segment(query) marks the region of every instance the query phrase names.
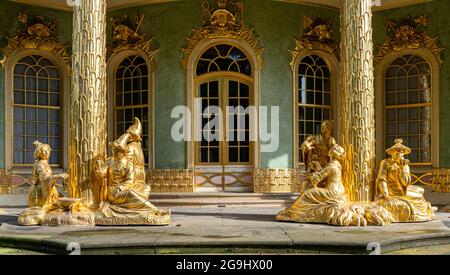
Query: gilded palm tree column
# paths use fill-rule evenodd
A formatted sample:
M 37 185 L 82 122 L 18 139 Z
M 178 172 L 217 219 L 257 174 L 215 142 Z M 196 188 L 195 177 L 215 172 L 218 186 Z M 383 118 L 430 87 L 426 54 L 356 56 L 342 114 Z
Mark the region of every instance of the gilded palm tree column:
M 373 54 L 372 29 L 372 13 L 371 8 L 372 0 L 341 0 L 341 88 L 342 86 L 340 120 L 341 124 L 340 141 L 347 153 L 346 161 L 343 168 L 344 181 L 349 198 L 354 201 L 370 201 L 375 170 L 375 118 L 374 95 Z
M 78 0 L 78 4 L 74 6 L 73 23 L 73 53 L 72 92 L 70 98 L 70 118 L 69 155 L 70 197 L 83 198 L 88 203 L 92 202 L 91 181 L 91 171 L 96 159 L 105 156 L 106 152 L 106 28 L 106 0 Z

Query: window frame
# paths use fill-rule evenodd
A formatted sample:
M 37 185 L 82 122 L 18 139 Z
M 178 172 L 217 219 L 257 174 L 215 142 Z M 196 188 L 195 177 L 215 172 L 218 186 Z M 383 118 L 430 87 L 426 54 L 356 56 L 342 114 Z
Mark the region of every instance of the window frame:
M 52 165 L 55 172 L 60 172 L 68 169 L 68 142 L 69 128 L 63 126 L 68 124 L 68 113 L 69 93 L 65 91 L 70 91 L 70 69 L 67 63 L 59 56 L 43 50 L 18 48 L 9 56 L 5 64 L 5 121 L 5 169 L 10 170 L 14 173 L 25 174 L 31 174 L 31 168 L 34 164 L 20 165 L 15 165 L 13 162 L 13 155 L 14 151 L 13 146 L 13 126 L 14 84 L 14 68 L 19 61 L 28 56 L 36 55 L 41 56 L 51 61 L 55 66 L 57 68 L 60 75 L 60 84 L 61 102 L 60 106 L 61 110 L 60 131 L 60 140 L 61 144 L 60 151 L 60 165 Z
M 395 60 L 406 55 L 415 55 L 425 60 L 428 64 L 430 68 L 431 78 L 432 103 L 431 108 L 432 117 L 431 134 L 431 143 L 432 165 L 415 165 L 411 166 L 411 171 L 414 173 L 424 173 L 432 171 L 435 168 L 439 168 L 440 157 L 439 154 L 440 143 L 439 136 L 440 121 L 439 116 L 439 109 L 440 67 L 439 62 L 435 55 L 429 50 L 425 48 L 421 48 L 417 49 L 407 49 L 387 54 L 375 68 L 375 87 L 376 109 L 376 156 L 377 168 L 382 160 L 386 158 L 385 150 L 394 144 L 386 144 L 385 138 L 386 126 L 386 100 L 385 96 L 386 92 L 386 72 Z
M 262 60 L 258 57 L 258 53 L 254 52 L 254 47 L 248 43 L 245 39 L 239 38 L 234 38 L 219 37 L 215 38 L 210 38 L 199 41 L 186 60 L 185 74 L 186 78 L 186 104 L 189 110 L 194 110 L 195 106 L 195 92 L 197 88 L 196 77 L 197 79 L 196 70 L 197 62 L 206 50 L 216 45 L 227 44 L 238 48 L 246 55 L 252 68 L 252 75 L 253 83 L 251 92 L 253 93 L 253 103 L 258 110 L 258 115 L 259 117 L 260 95 L 260 77 L 262 64 Z M 195 164 L 195 131 L 189 130 L 187 134 L 190 138 L 190 140 L 186 142 L 186 168 L 194 170 L 201 167 Z M 252 166 L 254 168 L 260 167 L 260 146 L 259 141 L 255 141 L 253 151 L 251 156 L 253 161 Z M 190 117 L 188 120 L 194 123 L 195 119 L 194 111 L 191 111 Z M 256 119 L 255 129 L 259 129 L 259 119 Z
M 141 57 L 146 63 L 148 71 L 148 121 L 149 125 L 142 125 L 148 128 L 149 144 L 148 152 L 149 154 L 148 164 L 145 169 L 151 170 L 155 168 L 155 155 L 154 157 L 155 140 L 154 135 L 155 129 L 154 116 L 155 118 L 154 102 L 155 80 L 154 82 L 155 67 L 154 60 L 145 54 L 144 50 L 138 49 L 127 49 L 112 54 L 109 58 L 107 64 L 107 85 L 108 89 L 107 96 L 107 104 L 108 109 L 107 113 L 108 135 L 108 142 L 113 142 L 116 130 L 116 99 L 115 95 L 116 89 L 116 73 L 121 63 L 127 58 L 135 56 Z M 120 137 L 123 133 L 117 133 Z M 109 147 L 107 152 L 110 152 Z
M 250 106 L 254 106 L 254 96 L 251 92 L 253 91 L 253 78 L 246 75 L 234 72 L 224 71 L 210 73 L 204 74 L 195 78 L 196 87 L 195 92 L 196 98 L 198 98 L 198 87 L 203 84 L 213 81 L 218 81 L 219 91 L 219 104 L 222 105 L 217 107 L 222 108 L 224 118 L 222 127 L 221 127 L 224 132 L 223 134 L 226 135 L 226 131 L 229 131 L 227 123 L 228 115 L 226 112 L 226 99 L 229 99 L 229 95 L 224 93 L 226 92 L 229 81 L 234 81 L 248 85 L 250 93 L 249 96 Z M 199 162 L 199 147 L 200 142 L 196 141 L 194 145 L 194 162 L 196 167 L 222 166 L 224 165 L 229 166 L 254 167 L 254 155 L 255 141 L 250 141 L 249 150 L 249 162 L 229 162 L 229 146 L 227 141 L 219 141 L 219 163 L 205 162 Z M 194 122 L 195 133 L 197 133 L 199 126 L 197 122 Z
M 291 65 L 292 77 L 292 81 L 293 111 L 293 159 L 294 169 L 304 169 L 304 164 L 299 162 L 300 158 L 299 154 L 300 150 L 300 141 L 298 140 L 300 135 L 299 128 L 299 107 L 299 97 L 298 92 L 299 88 L 298 75 L 298 70 L 302 60 L 309 56 L 317 56 L 323 59 L 327 65 L 330 71 L 331 86 L 331 104 L 330 119 L 334 120 L 335 124 L 333 136 L 338 138 L 340 127 L 339 114 L 341 109 L 340 104 L 340 89 L 339 85 L 340 73 L 338 57 L 333 53 L 315 47 L 312 49 L 303 49 L 296 57 L 294 61 Z

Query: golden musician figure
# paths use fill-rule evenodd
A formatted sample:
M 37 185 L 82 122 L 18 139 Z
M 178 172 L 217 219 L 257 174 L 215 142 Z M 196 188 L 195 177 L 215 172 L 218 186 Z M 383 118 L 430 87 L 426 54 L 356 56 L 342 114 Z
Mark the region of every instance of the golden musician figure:
M 322 126 L 322 135 L 314 137 L 308 137 L 302 146 L 307 172 L 301 186 L 301 196 L 288 208 L 279 213 L 276 218 L 279 221 L 287 221 L 307 223 L 323 223 L 341 226 L 349 226 L 384 225 L 395 222 L 424 222 L 434 220 L 437 209 L 432 207 L 423 196 L 425 189 L 411 185 L 411 177 L 408 160 L 403 157 L 410 153 L 411 149 L 403 145 L 403 140 L 396 140 L 396 144 L 386 151 L 392 157 L 382 161 L 376 183 L 376 200 L 372 202 L 355 202 L 349 201 L 343 180 L 343 167 L 345 159 L 345 151 L 341 146 L 337 145 L 330 135 L 329 129 L 329 122 L 325 122 Z
M 38 142 L 34 143 L 36 147 L 35 156 L 36 161 L 33 170 L 33 185 L 29 193 L 29 207 L 20 216 L 18 222 L 22 225 L 161 225 L 170 225 L 170 210 L 159 210 L 152 204 L 148 200 L 150 193 L 150 187 L 145 180 L 145 160 L 141 145 L 142 137 L 142 124 L 136 117 L 134 123 L 120 138 L 110 143 L 112 157 L 105 160 L 104 156 L 97 157 L 94 162 L 90 186 L 94 199 L 93 203 L 87 198 L 65 198 L 58 193 L 55 185 L 58 178 L 68 180 L 68 174 L 53 175 L 49 163 L 51 149 L 49 145 Z

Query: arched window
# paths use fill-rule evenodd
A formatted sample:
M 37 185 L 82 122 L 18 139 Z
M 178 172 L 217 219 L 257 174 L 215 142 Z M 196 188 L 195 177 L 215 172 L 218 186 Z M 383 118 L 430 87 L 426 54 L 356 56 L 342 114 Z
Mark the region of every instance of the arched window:
M 298 110 L 297 113 L 298 133 L 297 140 L 299 153 L 297 151 L 299 163 L 303 162 L 301 149 L 301 145 L 307 136 L 320 134 L 321 127 L 321 123 L 332 118 L 332 77 L 329 67 L 323 58 L 317 55 L 310 55 L 303 58 L 298 65 L 297 76 L 297 105 Z
M 230 45 L 221 44 L 212 47 L 203 53 L 199 60 L 197 64 L 196 72 L 197 76 L 218 71 L 224 71 L 235 72 L 250 76 L 252 75 L 252 69 L 249 61 L 246 55 L 239 49 Z
M 150 123 L 151 111 L 150 107 L 149 70 L 148 66 L 144 58 L 140 56 L 133 55 L 125 58 L 120 64 L 115 72 L 114 112 L 114 126 L 115 124 L 114 138 L 117 138 L 125 132 L 129 126 L 133 124 L 134 117 L 140 118 L 143 127 L 143 150 L 147 166 L 149 162 L 151 141 L 149 135 L 151 127 Z
M 385 143 L 386 147 L 390 147 L 397 138 L 403 139 L 406 145 L 412 149 L 412 153 L 408 157 L 413 165 L 432 165 L 432 128 L 433 124 L 432 117 L 432 79 L 430 66 L 426 60 L 417 55 L 410 54 L 401 56 L 391 63 L 388 68 L 385 77 Z
M 61 128 L 62 114 L 61 79 L 60 73 L 56 65 L 48 59 L 39 55 L 31 55 L 23 58 L 14 65 L 12 90 L 13 92 L 12 104 L 13 138 L 13 147 L 12 166 L 26 166 L 34 164 L 33 152 L 34 152 L 33 141 L 38 140 L 43 143 L 48 143 L 52 148 L 50 163 L 55 166 L 63 167 L 61 152 L 62 148 Z

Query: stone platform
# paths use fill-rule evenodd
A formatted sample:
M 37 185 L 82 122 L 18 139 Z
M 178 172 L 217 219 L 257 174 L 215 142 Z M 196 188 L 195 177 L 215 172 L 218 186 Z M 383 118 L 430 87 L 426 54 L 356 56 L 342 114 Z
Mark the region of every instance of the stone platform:
M 426 254 L 430 247 L 439 246 L 441 254 L 450 253 L 450 221 L 448 213 L 439 213 L 439 221 L 415 224 L 395 224 L 384 227 L 345 228 L 323 225 L 284 223 L 274 221 L 275 214 L 282 208 L 228 208 L 172 208 L 172 225 L 164 227 L 22 227 L 15 222 L 22 208 L 6 208 L 6 214 L 0 214 L 0 251 L 23 251 L 22 254 L 42 253 L 51 254 L 67 254 L 67 245 L 71 243 L 80 243 L 82 254 L 207 254 L 248 253 L 287 254 L 368 254 L 367 247 L 369 243 L 379 243 L 382 253 L 400 253 L 420 248 Z

